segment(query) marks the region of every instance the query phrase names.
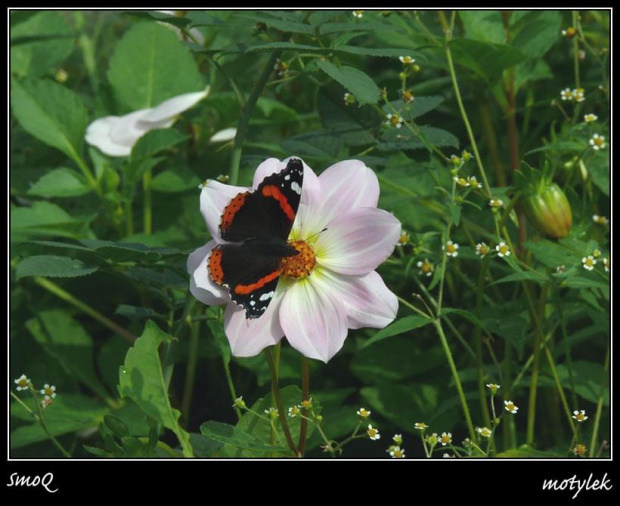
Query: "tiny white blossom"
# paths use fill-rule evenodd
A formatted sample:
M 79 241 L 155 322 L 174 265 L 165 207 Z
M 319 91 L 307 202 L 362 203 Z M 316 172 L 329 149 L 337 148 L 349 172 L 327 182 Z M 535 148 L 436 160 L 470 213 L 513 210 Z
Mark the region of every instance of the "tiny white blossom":
M 371 412 L 372 411 L 366 410 L 366 409 L 362 407 L 357 411 L 357 415 L 362 419 L 365 419 L 370 416 Z
M 500 199 L 492 199 L 489 201 L 489 205 L 494 208 L 503 206 L 503 201 Z
M 486 243 L 482 242 L 476 245 L 476 255 L 481 256 L 479 257 L 483 258 L 490 252 L 490 248 L 489 247 Z
M 426 259 L 422 262 L 423 261 L 418 261 L 416 265 L 419 269 L 419 275 L 424 275 L 428 277 L 432 275 L 434 270 L 434 266 L 429 260 L 425 258 Z
M 498 253 L 498 257 L 510 256 L 510 252 L 511 253 L 509 248 L 504 241 L 503 241 L 496 245 L 496 250 Z
M 397 114 L 387 114 L 387 120 L 385 123 L 386 125 L 391 126 L 397 128 L 401 128 L 404 122 L 404 120 Z
M 370 439 L 373 440 L 378 440 L 380 439 L 380 435 L 378 429 L 375 428 L 370 424 L 369 423 L 367 433 Z
M 607 225 L 609 222 L 609 221 L 605 216 L 593 215 L 592 218 L 595 223 L 603 225 Z
M 57 394 L 55 393 L 56 387 L 52 385 L 51 387 L 49 384 L 45 384 L 43 389 L 40 390 L 40 394 L 52 399 L 56 397 Z
M 583 102 L 585 99 L 585 90 L 583 88 L 579 88 L 572 90 L 572 92 L 575 102 Z
M 416 60 L 409 56 L 400 56 L 399 59 L 404 65 L 410 65 L 414 63 L 415 61 Z
M 403 441 L 402 438 L 402 434 L 396 434 L 393 436 L 393 440 L 397 445 L 401 445 Z
M 582 261 L 584 269 L 591 271 L 593 270 L 595 265 L 596 265 L 597 261 L 592 255 L 589 255 L 589 256 L 582 258 Z
M 390 451 L 389 453 L 392 458 L 405 458 L 405 450 L 400 448 L 399 446 L 393 446 Z
M 608 258 L 603 258 L 604 269 L 606 273 L 610 271 L 610 262 Z
M 578 422 L 582 422 L 588 419 L 588 415 L 587 417 L 586 414 L 585 410 L 581 410 L 579 411 L 575 410 L 573 415 L 572 418 L 576 420 Z
M 26 390 L 32 385 L 31 380 L 27 378 L 25 374 L 23 374 L 17 379 L 13 382 L 17 385 L 16 390 L 19 391 Z
M 565 88 L 565 89 L 561 91 L 561 99 L 564 101 L 571 101 L 574 99 L 573 92 L 570 88 Z
M 352 14 L 353 14 L 353 16 L 359 19 L 363 17 L 363 10 L 354 10 Z
M 441 435 L 440 439 L 439 437 L 439 442 L 444 446 L 451 444 L 452 440 L 452 435 L 449 431 L 448 433 L 444 432 Z
M 478 433 L 483 437 L 488 438 L 492 435 L 492 431 L 486 427 L 481 427 L 483 428 L 477 428 Z
M 288 416 L 292 418 L 293 418 L 300 415 L 301 411 L 299 407 L 297 406 L 293 406 L 288 409 Z
M 508 401 L 504 401 L 506 411 L 507 411 L 513 414 L 516 414 L 519 408 L 511 401 L 509 399 Z
M 456 257 L 458 256 L 458 251 L 459 245 L 450 240 L 446 244 L 443 249 L 446 251 L 447 256 Z
M 233 408 L 246 408 L 246 404 L 241 395 L 240 397 L 236 398 L 233 405 Z
M 424 430 L 429 427 L 423 422 L 417 422 L 413 425 L 416 430 L 420 430 L 424 431 Z
M 598 150 L 602 149 L 606 147 L 605 141 L 605 137 L 595 133 L 589 141 L 589 143 L 593 148 L 594 150 Z
M 590 113 L 584 115 L 584 121 L 588 123 L 592 123 L 598 120 L 598 116 L 592 113 Z

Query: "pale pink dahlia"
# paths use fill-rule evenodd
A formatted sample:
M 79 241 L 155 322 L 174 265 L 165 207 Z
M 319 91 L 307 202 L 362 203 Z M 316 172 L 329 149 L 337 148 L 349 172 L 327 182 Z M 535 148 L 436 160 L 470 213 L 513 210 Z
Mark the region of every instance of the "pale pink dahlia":
M 256 189 L 266 176 L 282 171 L 289 161 L 270 158 L 261 163 L 255 173 L 252 188 L 226 185 L 212 179 L 202 186 L 200 208 L 213 239 L 190 255 L 186 264 L 190 275 L 190 292 L 206 305 L 228 304 L 225 315 L 225 330 L 233 355 L 241 357 L 255 356 L 265 348 L 276 344 L 285 336 L 292 347 L 307 357 L 327 362 L 342 348 L 349 329 L 366 327 L 383 328 L 395 319 L 398 307 L 397 299 L 374 270 L 391 255 L 400 236 L 401 223 L 391 214 L 378 208 L 379 186 L 376 174 L 361 161 L 349 160 L 336 163 L 324 171 L 319 177 L 303 162 L 304 173 L 301 200 L 288 241 L 297 245 L 303 242 L 316 261 L 310 272 L 299 277 L 289 277 L 284 266 L 271 301 L 263 316 L 253 319 L 246 318 L 245 310 L 232 301 L 227 289 L 213 281 L 208 268 L 209 258 L 214 247 L 223 243 L 219 228 L 223 211 L 236 194 Z

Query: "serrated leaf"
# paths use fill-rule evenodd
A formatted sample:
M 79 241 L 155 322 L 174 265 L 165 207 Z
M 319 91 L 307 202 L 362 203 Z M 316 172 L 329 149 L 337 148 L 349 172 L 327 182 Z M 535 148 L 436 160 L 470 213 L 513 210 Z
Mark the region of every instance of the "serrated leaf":
M 281 146 L 290 153 L 294 153 L 300 156 L 307 156 L 331 160 L 338 157 L 343 144 L 341 138 L 333 135 L 333 132 L 326 131 L 318 131 L 297 135 L 284 140 Z
M 420 136 L 415 135 L 409 131 L 403 131 L 403 129 L 389 129 L 383 134 L 382 141 L 375 147 L 379 151 L 384 152 L 423 149 L 428 149 L 426 144 L 422 140 L 422 136 L 428 144 L 438 147 L 452 147 L 458 150 L 459 144 L 458 139 L 452 134 L 446 130 L 424 125 L 419 127 Z
M 74 160 L 79 160 L 88 119 L 86 110 L 80 98 L 72 91 L 57 83 L 47 80 L 27 80 L 21 81 L 11 79 L 11 104 L 13 113 L 23 128 L 29 133 L 42 142 L 61 151 Z
M 331 49 L 335 52 L 375 57 L 398 58 L 402 56 L 410 56 L 417 61 L 425 61 L 426 59 L 421 53 L 413 51 L 410 49 L 386 48 L 378 48 L 341 45 Z
M 115 436 L 120 438 L 128 436 L 130 432 L 128 427 L 123 420 L 116 416 L 108 414 L 109 415 L 105 415 L 103 420 L 107 427 Z
M 19 263 L 16 268 L 16 279 L 20 279 L 28 276 L 61 277 L 66 277 L 70 278 L 88 275 L 98 271 L 98 265 L 88 265 L 80 260 L 63 256 L 41 255 L 27 257 Z
M 26 20 L 11 28 L 10 35 L 11 39 L 10 60 L 12 75 L 23 77 L 41 77 L 45 72 L 58 66 L 70 55 L 74 46 L 74 33 L 63 17 L 60 11 L 36 11 Z
M 380 97 L 380 90 L 372 78 L 357 68 L 346 66 L 339 67 L 328 61 L 320 60 L 316 60 L 317 66 L 333 79 L 338 82 L 351 93 L 352 93 L 361 105 L 377 103 Z
M 393 25 L 385 23 L 361 22 L 356 22 L 354 23 L 325 23 L 320 28 L 320 34 L 325 35 L 343 32 L 368 31 L 400 31 L 400 28 L 396 27 Z
M 109 64 L 108 78 L 121 110 L 117 112 L 130 112 L 155 106 L 172 97 L 204 89 L 205 84 L 191 53 L 186 49 L 173 31 L 156 23 L 141 22 L 134 25 L 127 31 L 116 47 Z
M 413 102 L 405 104 L 402 99 L 390 102 L 382 107 L 383 111 L 387 114 L 392 112 L 393 108 L 400 112 L 401 116 L 406 122 L 417 118 L 435 109 L 444 101 L 444 97 L 440 96 L 416 96 Z
M 95 214 L 84 216 L 72 216 L 58 206 L 49 202 L 39 201 L 34 203 L 29 207 L 22 207 L 12 206 L 10 215 L 11 229 L 11 241 L 22 241 L 35 236 L 55 236 L 71 238 L 93 237 L 88 225 L 96 216 Z
M 453 56 L 455 62 L 466 67 L 484 79 L 493 82 L 499 78 L 504 70 L 526 59 L 526 55 L 516 48 L 508 45 L 500 44 L 496 44 L 474 40 L 459 38 L 455 38 L 450 42 L 450 46 Z
M 168 398 L 167 386 L 164 378 L 162 364 L 158 352 L 159 346 L 164 342 L 171 341 L 173 337 L 162 331 L 150 320 L 146 325 L 143 333 L 136 341 L 127 354 L 125 362 L 120 371 L 119 390 L 122 396 L 131 398 L 146 414 L 174 432 L 184 448 L 184 456 L 189 456 L 189 434 L 179 426 L 180 412 L 172 407 Z
M 485 42 L 496 43 L 501 43 L 505 41 L 506 37 L 506 31 L 503 22 L 500 10 L 489 11 L 479 10 L 473 11 L 461 10 L 458 14 L 462 21 L 465 32 L 467 38 Z
M 263 23 L 269 27 L 285 32 L 296 33 L 308 35 L 314 35 L 315 29 L 310 25 L 293 20 L 276 18 L 268 15 L 260 14 L 240 14 L 238 17 L 252 20 L 258 22 Z
M 89 388 L 103 398 L 108 398 L 109 395 L 99 380 L 94 368 L 93 344 L 92 339 L 78 322 L 61 310 L 47 310 L 38 313 L 38 316 L 27 321 L 26 328 L 49 355 L 55 359 L 75 379 Z
M 166 129 L 158 129 L 150 131 L 138 140 L 132 150 L 130 161 L 133 162 L 148 158 L 167 150 L 190 138 L 173 129 L 168 128 Z
M 86 182 L 82 176 L 70 168 L 60 167 L 44 174 L 28 191 L 27 194 L 44 197 L 74 197 L 84 195 L 91 192 L 94 189 Z
M 511 45 L 515 47 L 528 56 L 532 58 L 541 59 L 551 48 L 556 43 L 560 40 L 558 34 L 560 30 L 561 20 L 561 12 L 552 10 L 533 11 L 519 21 L 512 30 L 514 34 Z
M 376 141 L 373 135 L 360 123 L 356 117 L 360 110 L 357 110 L 351 107 L 344 106 L 339 103 L 335 103 L 330 97 L 320 94 L 318 100 L 318 108 L 321 119 L 325 128 L 330 130 L 342 138 L 347 145 L 356 146 L 376 143 Z
M 275 452 L 282 453 L 291 452 L 286 448 L 265 444 L 260 440 L 253 436 L 234 426 L 227 424 L 214 421 L 209 421 L 202 424 L 200 428 L 202 435 L 209 439 L 238 448 L 249 450 L 265 452 Z
M 593 182 L 601 191 L 605 196 L 609 196 L 611 186 L 610 181 L 611 169 L 609 153 L 604 151 L 602 152 L 598 151 L 594 155 L 587 164 L 587 168 Z
M 364 343 L 363 348 L 367 347 L 378 341 L 416 329 L 432 323 L 432 319 L 417 315 L 409 316 L 397 320 L 385 328 L 377 332 L 374 336 Z

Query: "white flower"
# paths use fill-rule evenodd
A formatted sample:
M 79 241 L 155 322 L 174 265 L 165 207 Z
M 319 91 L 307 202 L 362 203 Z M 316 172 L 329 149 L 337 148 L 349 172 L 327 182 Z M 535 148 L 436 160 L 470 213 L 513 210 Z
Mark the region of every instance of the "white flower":
M 196 44 L 200 45 L 204 45 L 205 38 L 201 31 L 196 28 L 190 28 L 189 32 Z M 175 32 L 179 38 L 184 42 L 187 38 L 181 29 L 169 23 L 159 22 L 158 23 Z M 171 16 L 183 17 L 182 11 L 168 10 L 158 10 L 157 12 Z
M 399 446 L 392 446 L 389 453 L 392 458 L 405 458 L 405 450 L 400 448 Z
M 582 422 L 588 419 L 588 415 L 587 417 L 586 414 L 585 410 L 581 410 L 579 411 L 575 410 L 573 415 L 572 418 L 576 420 L 578 422 Z
M 511 401 L 509 400 L 505 401 L 504 400 L 505 408 L 509 413 L 516 414 L 519 408 Z
M 354 10 L 352 14 L 353 14 L 354 17 L 358 18 L 358 19 L 363 17 L 363 10 Z
M 246 408 L 246 404 L 241 395 L 240 397 L 236 398 L 233 405 L 233 408 Z
M 225 142 L 230 141 L 234 139 L 237 133 L 237 129 L 233 127 L 227 128 L 219 131 L 213 134 L 209 140 L 209 143 L 214 143 Z
M 416 60 L 409 56 L 400 56 L 399 59 L 404 65 L 410 65 L 414 63 L 415 61 Z
M 609 272 L 610 270 L 610 262 L 608 258 L 604 258 L 603 260 L 604 268 L 605 272 Z
M 297 406 L 293 406 L 288 409 L 288 415 L 292 418 L 293 418 L 300 415 L 301 412 L 299 407 Z
M 489 246 L 486 243 L 482 242 L 476 245 L 476 255 L 480 256 L 480 258 L 484 258 L 489 252 L 490 250 Z
M 380 435 L 378 429 L 375 428 L 370 424 L 369 423 L 367 433 L 370 439 L 373 440 L 378 440 L 380 439 Z
M 429 277 L 433 274 L 434 268 L 433 264 L 427 259 L 425 258 L 423 262 L 418 260 L 417 265 L 418 269 L 419 267 L 419 275 L 424 275 L 428 277 Z
M 370 416 L 371 412 L 362 407 L 357 411 L 357 415 L 362 419 L 365 419 Z
M 496 250 L 498 253 L 498 257 L 510 256 L 510 250 L 509 248 L 504 241 L 502 241 L 497 245 L 496 246 Z
M 489 201 L 489 205 L 492 207 L 499 207 L 503 206 L 503 201 L 500 199 L 492 199 Z
M 446 433 L 447 432 L 443 432 L 441 435 L 440 439 L 439 437 L 439 442 L 444 446 L 451 444 L 452 440 L 452 436 L 450 432 Z
M 589 143 L 593 148 L 595 150 L 597 150 L 602 149 L 606 147 L 605 141 L 605 137 L 595 133 L 591 139 L 590 138 Z
M 140 110 L 121 116 L 109 116 L 97 119 L 88 126 L 85 138 L 88 143 L 98 148 L 107 155 L 115 157 L 129 156 L 133 147 L 141 136 L 154 129 L 168 128 L 174 124 L 179 114 L 189 109 L 208 95 L 210 87 L 208 87 L 203 91 L 183 94 L 169 99 L 155 107 Z
M 387 114 L 387 119 L 385 123 L 386 125 L 391 126 L 398 128 L 402 128 L 401 127 L 404 122 L 404 120 L 397 114 Z
M 500 390 L 500 384 L 490 383 L 485 385 L 487 386 L 486 387 L 490 389 L 492 395 L 496 395 L 495 394 L 499 388 Z
M 582 258 L 582 261 L 584 269 L 591 271 L 593 270 L 595 265 L 596 265 L 597 261 L 592 255 L 589 255 L 589 256 Z
M 19 391 L 26 390 L 32 385 L 31 380 L 27 378 L 25 374 L 22 374 L 19 378 L 14 380 L 14 383 L 17 385 L 16 390 Z
M 573 96 L 573 91 L 570 90 L 570 88 L 565 88 L 565 89 L 561 91 L 561 99 L 565 101 L 572 101 L 574 97 Z
M 40 389 L 40 394 L 52 399 L 56 397 L 56 392 L 55 394 L 56 387 L 52 385 L 51 387 L 49 384 L 45 384 L 43 389 L 41 391 Z
M 458 251 L 459 245 L 450 240 L 446 244 L 443 248 L 446 252 L 447 256 L 454 257 L 454 258 L 458 256 Z
M 584 115 L 584 121 L 588 123 L 590 123 L 594 122 L 598 120 L 598 116 L 592 113 L 590 113 Z
M 397 445 L 401 445 L 403 441 L 402 438 L 402 434 L 396 434 L 393 436 L 393 440 Z
M 486 427 L 481 427 L 483 428 L 477 428 L 478 433 L 483 437 L 488 438 L 492 435 L 492 431 Z
M 428 424 L 427 426 L 424 422 L 416 422 L 414 425 L 414 429 L 424 431 L 427 427 L 428 429 Z
M 609 221 L 605 216 L 593 215 L 592 218 L 595 223 L 603 225 L 607 225 L 609 222 Z
M 583 102 L 585 99 L 585 90 L 582 88 L 579 88 L 572 90 L 572 94 L 576 102 Z
M 278 417 L 278 413 L 279 414 L 277 409 L 273 407 L 269 407 L 271 408 L 264 410 L 265 414 L 267 414 L 268 415 L 270 419 L 274 420 Z

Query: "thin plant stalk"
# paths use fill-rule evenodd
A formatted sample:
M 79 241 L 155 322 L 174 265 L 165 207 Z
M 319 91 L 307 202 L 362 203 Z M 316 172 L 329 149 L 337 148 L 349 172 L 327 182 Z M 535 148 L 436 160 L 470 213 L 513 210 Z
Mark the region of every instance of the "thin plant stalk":
M 308 358 L 302 355 L 302 401 L 306 401 L 309 400 L 310 384 L 309 363 Z M 304 417 L 302 417 L 300 425 L 300 430 L 298 448 L 298 455 L 303 456 L 305 452 L 307 433 L 307 428 L 308 420 Z
M 598 435 L 601 419 L 604 397 L 608 376 L 610 360 L 610 346 L 608 346 L 605 358 L 603 377 L 601 381 L 601 387 L 596 410 L 594 424 L 590 446 L 590 450 L 589 454 L 590 458 L 594 458 L 595 446 L 597 443 Z

